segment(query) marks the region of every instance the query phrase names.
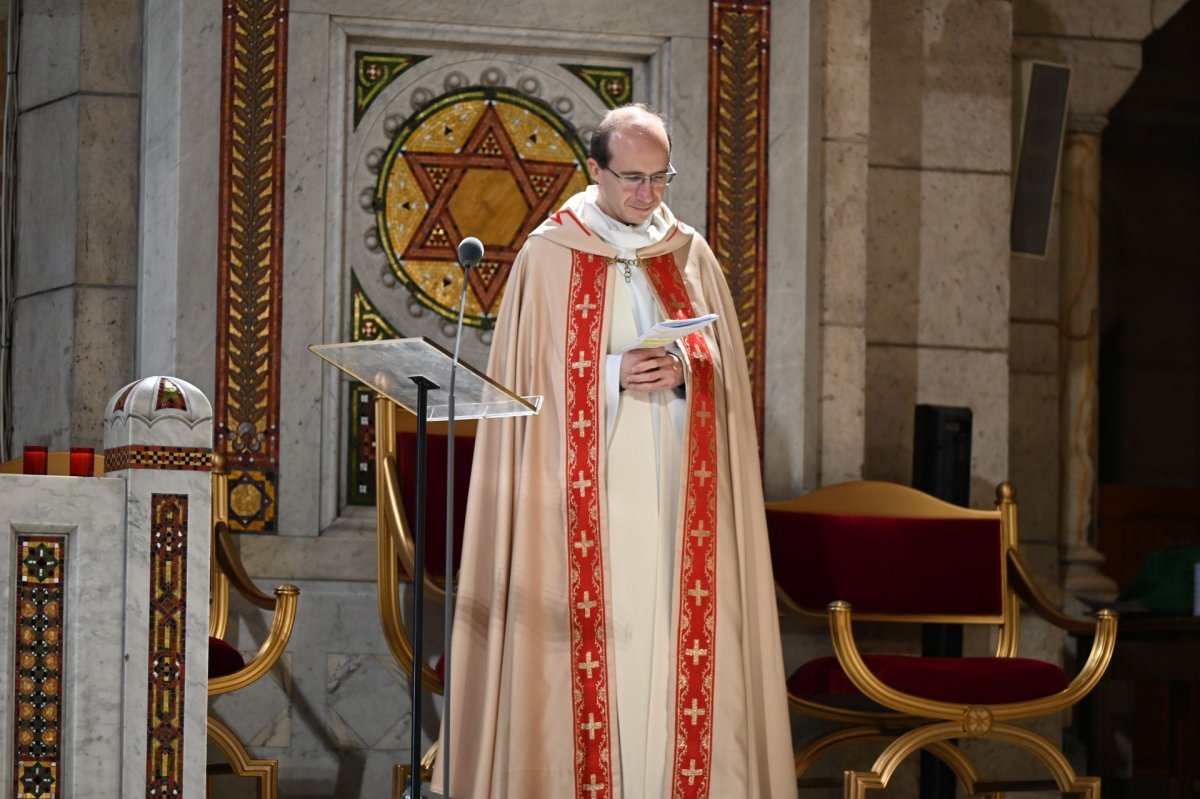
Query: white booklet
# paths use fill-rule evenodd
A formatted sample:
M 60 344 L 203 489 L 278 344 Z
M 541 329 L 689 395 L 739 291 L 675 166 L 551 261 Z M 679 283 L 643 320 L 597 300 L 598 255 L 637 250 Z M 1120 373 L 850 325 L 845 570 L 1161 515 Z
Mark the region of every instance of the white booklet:
M 660 321 L 629 345 L 626 350 L 650 348 L 664 346 L 678 340 L 683 337 L 704 328 L 712 323 L 718 318 L 718 314 L 707 314 L 699 317 L 683 319 Z

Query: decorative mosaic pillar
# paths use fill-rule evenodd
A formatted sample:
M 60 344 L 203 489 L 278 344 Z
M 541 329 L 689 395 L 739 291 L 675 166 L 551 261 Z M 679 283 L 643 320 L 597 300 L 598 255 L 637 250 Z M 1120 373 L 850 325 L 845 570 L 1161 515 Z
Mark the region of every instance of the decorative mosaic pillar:
M 766 274 L 768 109 L 769 105 L 769 0 L 716 0 L 710 5 L 709 124 L 707 238 L 723 267 L 737 311 L 748 362 L 756 419 L 761 440 L 765 389 Z
M 279 447 L 283 258 L 284 143 L 287 54 L 288 0 L 224 0 L 218 253 L 216 401 L 217 446 L 229 462 L 230 526 L 235 529 L 275 533 Z
M 124 387 L 107 405 L 104 437 L 106 475 L 125 478 L 128 529 L 125 544 L 125 674 L 122 737 L 123 797 L 179 797 L 203 799 L 205 787 L 209 575 L 211 508 L 210 468 L 213 416 L 209 400 L 194 386 L 172 377 L 148 377 Z

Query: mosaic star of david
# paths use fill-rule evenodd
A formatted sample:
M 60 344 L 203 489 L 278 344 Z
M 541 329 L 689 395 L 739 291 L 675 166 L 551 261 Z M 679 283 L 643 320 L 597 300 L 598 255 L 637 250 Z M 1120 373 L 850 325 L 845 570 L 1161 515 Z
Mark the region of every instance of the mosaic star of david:
M 486 244 L 486 259 L 468 274 L 471 288 L 484 310 L 491 310 L 503 287 L 523 239 L 555 209 L 561 194 L 578 171 L 574 163 L 524 160 L 492 103 L 487 104 L 459 153 L 405 152 L 404 157 L 430 208 L 401 257 L 405 260 L 457 260 L 457 243 L 474 234 Z M 473 216 L 470 206 L 490 198 L 505 197 L 510 208 L 518 196 L 526 208 L 514 230 L 510 225 L 489 225 L 487 219 L 476 219 L 481 230 L 460 229 L 460 220 Z

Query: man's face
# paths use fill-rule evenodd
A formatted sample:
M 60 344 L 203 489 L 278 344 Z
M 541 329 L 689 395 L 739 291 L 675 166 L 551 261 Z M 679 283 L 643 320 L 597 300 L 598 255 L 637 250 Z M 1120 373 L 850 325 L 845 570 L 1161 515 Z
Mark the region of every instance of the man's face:
M 669 169 L 670 151 L 666 132 L 658 124 L 642 124 L 618 128 L 609 137 L 610 162 L 607 169 L 602 167 L 593 159 L 588 159 L 589 173 L 598 186 L 598 205 L 608 216 L 630 225 L 640 224 L 649 219 L 662 202 L 665 191 L 665 185 L 655 186 L 645 180 L 635 185 L 627 185 L 617 175 L 652 175 L 664 173 Z

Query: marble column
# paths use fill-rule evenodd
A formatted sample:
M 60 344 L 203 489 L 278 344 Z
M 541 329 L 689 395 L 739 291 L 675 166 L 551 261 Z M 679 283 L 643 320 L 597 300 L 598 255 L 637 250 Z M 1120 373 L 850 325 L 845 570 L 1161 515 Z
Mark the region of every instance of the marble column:
M 820 438 L 820 485 L 861 478 L 865 446 L 867 245 L 871 64 L 871 3 L 867 0 L 841 0 L 824 3 L 821 81 L 820 193 L 822 198 L 820 328 L 821 343 Z
M 206 778 L 208 686 L 208 622 L 211 521 L 211 482 L 212 408 L 208 399 L 192 385 L 174 377 L 148 377 L 125 386 L 108 401 L 104 426 L 105 474 L 124 479 L 127 512 L 124 551 L 124 682 L 121 729 L 112 733 L 121 739 L 122 796 L 204 796 Z
M 1061 341 L 1060 352 L 1060 431 L 1061 496 L 1060 507 L 1061 560 L 1064 567 L 1064 588 L 1072 595 L 1093 599 L 1114 599 L 1117 585 L 1098 569 L 1104 558 L 1094 547 L 1097 474 L 1099 320 L 1099 271 L 1100 135 L 1106 120 L 1102 117 L 1071 116 L 1063 150 L 1061 215 L 1060 308 Z
M 59 450 L 69 445 L 98 446 L 105 401 L 115 389 L 132 378 L 136 316 L 138 142 L 141 75 L 141 0 L 59 0 L 23 4 L 18 24 L 19 48 L 16 131 L 13 351 L 13 448 L 18 451 L 24 443 L 42 443 Z

